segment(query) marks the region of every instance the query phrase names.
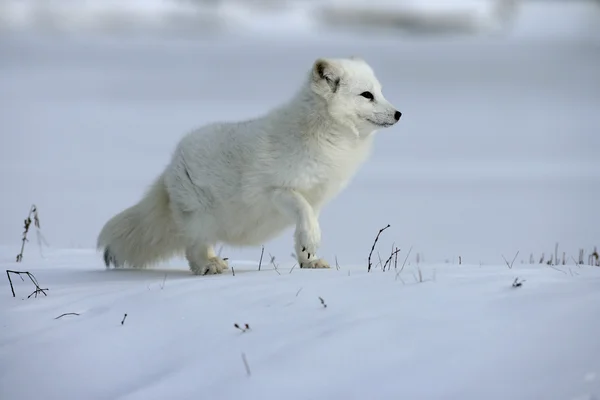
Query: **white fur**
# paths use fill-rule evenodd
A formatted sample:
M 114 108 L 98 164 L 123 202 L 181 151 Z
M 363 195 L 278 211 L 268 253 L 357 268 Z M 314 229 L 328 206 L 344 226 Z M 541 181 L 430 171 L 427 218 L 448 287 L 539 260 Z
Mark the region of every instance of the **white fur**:
M 169 164 L 140 202 L 107 221 L 98 238 L 98 248 L 104 249 L 105 265 L 143 267 L 184 253 L 194 274 L 221 273 L 228 264 L 214 254 L 213 246 L 219 242 L 237 246 L 259 245 L 272 238 L 288 227 L 295 224 L 295 253 L 302 268 L 328 268 L 327 262 L 315 257 L 322 237 L 318 219 L 321 208 L 343 189 L 369 154 L 375 130 L 395 124 L 401 115 L 381 94 L 381 86 L 370 67 L 363 59 L 316 59 L 304 85 L 291 101 L 259 118 L 241 122 L 217 123 L 205 126 L 185 136 L 179 143 Z M 363 91 L 373 93 L 374 102 L 362 96 Z

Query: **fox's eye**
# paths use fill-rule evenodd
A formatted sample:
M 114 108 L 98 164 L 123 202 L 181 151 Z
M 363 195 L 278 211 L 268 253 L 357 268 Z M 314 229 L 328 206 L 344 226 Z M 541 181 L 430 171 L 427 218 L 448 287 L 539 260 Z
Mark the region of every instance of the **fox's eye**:
M 366 98 L 372 101 L 374 100 L 374 97 L 372 93 L 367 91 L 364 92 L 360 94 L 361 96 Z

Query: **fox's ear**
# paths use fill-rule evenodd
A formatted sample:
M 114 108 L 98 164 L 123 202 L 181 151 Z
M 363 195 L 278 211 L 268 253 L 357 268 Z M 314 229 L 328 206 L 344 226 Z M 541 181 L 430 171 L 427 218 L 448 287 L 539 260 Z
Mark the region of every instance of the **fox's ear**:
M 319 81 L 325 81 L 330 88 L 333 93 L 334 93 L 338 90 L 340 82 L 339 74 L 334 65 L 330 61 L 321 58 L 316 60 L 313 66 L 313 79 L 318 82 Z

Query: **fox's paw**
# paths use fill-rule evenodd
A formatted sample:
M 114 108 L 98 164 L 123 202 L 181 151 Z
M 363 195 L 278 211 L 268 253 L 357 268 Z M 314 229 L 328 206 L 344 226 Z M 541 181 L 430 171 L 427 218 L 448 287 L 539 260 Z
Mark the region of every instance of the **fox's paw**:
M 296 255 L 300 263 L 304 263 L 310 260 L 317 260 L 316 253 L 320 245 L 321 237 L 321 232 L 318 223 L 314 222 L 312 223 L 308 223 L 297 228 L 295 234 L 295 245 Z
M 310 260 L 301 262 L 300 264 L 300 268 L 315 269 L 325 269 L 330 268 L 330 266 L 328 262 L 322 259 L 315 259 L 317 258 Z
M 204 275 L 221 274 L 224 270 L 228 268 L 228 262 L 218 257 L 213 257 L 201 264 L 194 262 L 189 262 L 190 269 L 194 275 Z

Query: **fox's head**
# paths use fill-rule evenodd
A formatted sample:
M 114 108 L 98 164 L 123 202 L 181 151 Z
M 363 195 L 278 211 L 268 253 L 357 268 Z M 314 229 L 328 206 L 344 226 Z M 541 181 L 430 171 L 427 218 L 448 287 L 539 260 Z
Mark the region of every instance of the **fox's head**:
M 382 94 L 382 88 L 371 67 L 363 60 L 359 58 L 327 59 L 321 58 L 314 62 L 310 79 L 310 86 L 312 91 L 326 101 L 328 114 L 337 122 L 349 126 L 362 134 L 368 134 L 377 129 L 389 127 L 397 123 L 402 115 Z

